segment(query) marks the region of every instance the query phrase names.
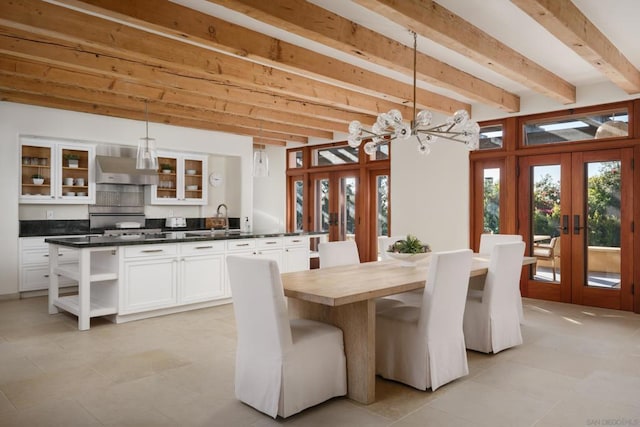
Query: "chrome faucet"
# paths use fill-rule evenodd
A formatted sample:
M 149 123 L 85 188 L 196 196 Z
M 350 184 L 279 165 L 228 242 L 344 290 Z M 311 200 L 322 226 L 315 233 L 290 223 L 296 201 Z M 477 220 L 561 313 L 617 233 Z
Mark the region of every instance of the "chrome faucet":
M 228 209 L 226 204 L 222 203 L 218 205 L 216 212 L 216 216 L 219 217 L 223 217 L 220 210 L 223 206 L 224 208 L 225 229 L 227 232 L 229 228 L 228 213 Z

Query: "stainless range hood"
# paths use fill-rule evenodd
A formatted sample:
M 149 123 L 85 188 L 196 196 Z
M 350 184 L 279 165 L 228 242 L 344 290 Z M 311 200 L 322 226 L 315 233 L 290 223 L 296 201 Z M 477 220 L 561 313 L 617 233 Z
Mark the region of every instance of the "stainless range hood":
M 158 185 L 159 179 L 156 170 L 146 170 L 136 169 L 136 159 L 131 157 L 119 157 L 103 155 L 96 155 L 96 183 L 124 184 L 143 185 Z

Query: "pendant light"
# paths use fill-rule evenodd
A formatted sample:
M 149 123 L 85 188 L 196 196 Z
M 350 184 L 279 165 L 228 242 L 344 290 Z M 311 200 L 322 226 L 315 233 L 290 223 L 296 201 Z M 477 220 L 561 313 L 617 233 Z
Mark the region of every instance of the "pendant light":
M 266 146 L 262 144 L 253 146 L 258 148 L 254 151 L 253 164 L 253 177 L 266 177 L 269 175 L 269 171 L 268 156 L 265 150 Z M 259 138 L 262 136 L 262 124 L 261 122 Z
M 145 100 L 145 116 L 146 130 L 145 137 L 140 138 L 138 142 L 136 162 L 136 169 L 157 170 L 158 168 L 158 158 L 155 139 L 149 137 L 148 129 L 149 125 L 148 116 L 148 104 Z

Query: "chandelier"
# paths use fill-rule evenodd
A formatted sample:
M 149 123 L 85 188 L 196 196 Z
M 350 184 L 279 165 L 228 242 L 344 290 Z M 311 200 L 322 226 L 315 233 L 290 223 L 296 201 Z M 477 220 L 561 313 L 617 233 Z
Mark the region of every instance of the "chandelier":
M 412 31 L 414 40 L 413 59 L 413 121 L 409 124 L 404 122 L 400 110 L 393 109 L 386 113 L 379 114 L 376 121 L 369 130 L 356 120 L 349 124 L 349 135 L 347 141 L 350 147 L 357 148 L 364 140 L 371 139 L 363 145 L 365 153 L 372 156 L 379 146 L 387 141 L 400 140 L 406 140 L 413 136 L 417 138 L 418 150 L 421 154 L 430 154 L 431 144 L 440 138 L 465 144 L 469 151 L 479 149 L 479 125 L 470 119 L 466 110 L 458 110 L 444 122 L 439 124 L 432 124 L 432 113 L 427 110 L 423 110 L 416 114 L 416 72 L 417 50 L 417 34 Z

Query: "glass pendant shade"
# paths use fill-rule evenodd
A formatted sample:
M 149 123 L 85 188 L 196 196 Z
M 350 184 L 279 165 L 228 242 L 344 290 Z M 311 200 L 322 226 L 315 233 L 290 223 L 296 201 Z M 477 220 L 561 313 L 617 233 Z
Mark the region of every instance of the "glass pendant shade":
M 138 144 L 136 160 L 136 169 L 143 169 L 158 170 L 158 157 L 156 147 L 155 139 L 147 137 L 139 138 Z
M 148 126 L 149 128 L 148 113 L 148 105 L 145 101 L 145 137 L 140 138 L 138 142 L 136 160 L 136 169 L 157 170 L 158 168 L 158 156 L 155 139 L 149 137 Z
M 267 153 L 263 149 L 259 149 L 254 152 L 253 167 L 253 177 L 266 177 L 269 175 L 269 171 L 268 158 Z

